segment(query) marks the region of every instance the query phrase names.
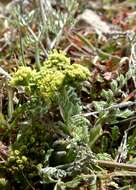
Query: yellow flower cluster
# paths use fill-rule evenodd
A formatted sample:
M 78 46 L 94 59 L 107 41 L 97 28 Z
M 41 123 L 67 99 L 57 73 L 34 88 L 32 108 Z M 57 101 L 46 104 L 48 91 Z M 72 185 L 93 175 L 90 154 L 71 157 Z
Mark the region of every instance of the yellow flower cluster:
M 14 73 L 12 78 L 10 82 L 11 85 L 14 86 L 29 86 L 32 81 L 33 83 L 33 81 L 35 77 L 36 71 L 31 69 L 30 67 L 21 66 L 17 71 L 17 72 Z
M 90 74 L 89 70 L 85 67 L 81 65 L 77 64 L 70 64 L 70 59 L 66 57 L 64 53 L 63 52 L 59 52 L 55 50 L 49 54 L 48 60 L 45 61 L 43 65 L 40 69 L 40 71 L 35 71 L 28 67 L 20 67 L 17 72 L 13 74 L 13 77 L 10 83 L 12 86 L 16 86 L 21 85 L 27 87 L 27 88 L 34 89 L 37 94 L 43 97 L 47 102 L 49 101 L 53 101 L 55 96 L 65 85 L 74 86 L 85 80 L 87 80 L 90 75 Z M 32 89 L 31 92 L 31 93 L 35 92 Z M 31 87 L 35 86 L 34 87 L 34 88 Z
M 41 73 L 39 73 L 40 76 L 38 78 L 36 82 L 37 86 L 39 89 L 39 94 L 41 94 L 44 99 L 49 102 L 50 101 L 52 100 L 53 101 L 56 94 L 61 88 L 62 87 L 64 82 L 65 76 L 61 71 L 56 70 L 55 73 L 52 69 L 48 69 Z
M 47 69 L 51 68 L 52 69 L 63 70 L 67 69 L 67 68 L 70 64 L 70 58 L 66 57 L 66 56 L 62 51 L 58 52 L 57 50 L 52 50 L 54 51 L 50 53 L 48 57 L 48 61 L 47 59 L 44 63 L 44 67 L 49 68 Z

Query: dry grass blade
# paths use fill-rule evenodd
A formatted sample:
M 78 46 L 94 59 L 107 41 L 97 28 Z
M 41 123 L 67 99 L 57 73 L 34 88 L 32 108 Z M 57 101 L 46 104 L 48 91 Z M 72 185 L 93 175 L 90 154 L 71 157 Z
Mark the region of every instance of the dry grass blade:
M 113 161 L 100 160 L 96 160 L 96 164 L 97 162 L 99 166 L 100 164 L 100 166 L 108 168 L 121 169 L 132 171 L 135 171 L 136 173 L 136 165 L 134 164 L 130 164 L 120 163 Z

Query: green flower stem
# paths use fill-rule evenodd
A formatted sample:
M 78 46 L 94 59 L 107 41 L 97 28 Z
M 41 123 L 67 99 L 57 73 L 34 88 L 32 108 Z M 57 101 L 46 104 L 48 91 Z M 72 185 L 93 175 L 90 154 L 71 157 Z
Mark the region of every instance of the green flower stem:
M 8 116 L 10 120 L 12 117 L 13 111 L 14 113 L 13 99 L 13 89 L 10 87 L 8 87 Z

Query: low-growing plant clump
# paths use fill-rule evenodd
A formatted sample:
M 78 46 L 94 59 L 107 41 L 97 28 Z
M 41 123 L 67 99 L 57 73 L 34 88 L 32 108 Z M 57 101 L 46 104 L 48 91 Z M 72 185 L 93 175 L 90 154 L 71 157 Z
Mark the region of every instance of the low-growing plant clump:
M 136 189 L 136 95 L 136 50 L 135 20 L 134 13 L 135 2 L 131 1 L 103 1 L 59 0 L 38 0 L 26 1 L 5 1 L 0 12 L 2 16 L 1 20 L 0 39 L 1 52 L 0 53 L 0 97 L 0 190 L 97 190 Z

